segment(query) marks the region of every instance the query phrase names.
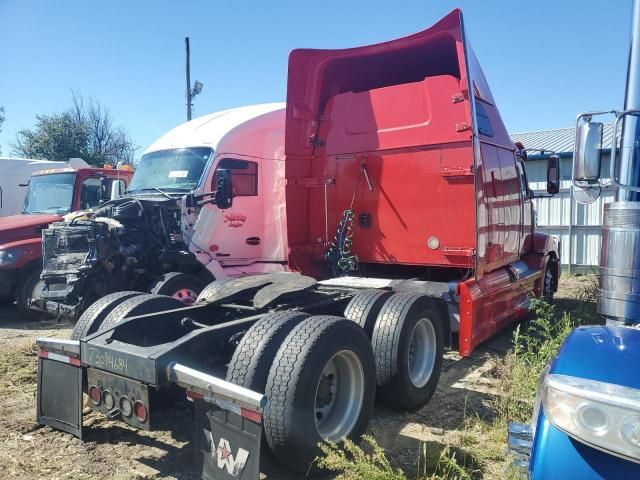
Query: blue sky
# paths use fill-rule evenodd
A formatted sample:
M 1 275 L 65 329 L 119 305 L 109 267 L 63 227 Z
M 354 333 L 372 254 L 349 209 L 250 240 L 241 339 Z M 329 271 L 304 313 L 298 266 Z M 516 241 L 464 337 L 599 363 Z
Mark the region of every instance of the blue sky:
M 195 100 L 194 117 L 229 107 L 281 100 L 285 98 L 287 55 L 294 47 L 342 48 L 384 41 L 425 29 L 455 7 L 463 9 L 467 31 L 510 133 L 571 126 L 579 111 L 622 107 L 629 38 L 631 0 L 601 1 L 590 0 L 484 1 L 473 0 L 411 1 L 240 1 L 220 0 L 212 1 L 124 0 L 94 1 L 0 0 L 0 104 L 5 106 L 7 119 L 0 135 L 2 154 L 8 154 L 17 130 L 33 127 L 36 114 L 52 114 L 69 106 L 72 89 L 97 99 L 110 109 L 117 122 L 126 128 L 141 150 L 165 132 L 186 119 L 184 93 L 184 36 L 191 37 L 192 80 L 204 82 L 204 92 Z

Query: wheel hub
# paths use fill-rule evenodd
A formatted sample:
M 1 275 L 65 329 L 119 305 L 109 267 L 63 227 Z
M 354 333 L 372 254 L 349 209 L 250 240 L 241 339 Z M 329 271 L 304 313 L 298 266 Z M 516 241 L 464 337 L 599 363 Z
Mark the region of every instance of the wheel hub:
M 326 406 L 330 404 L 334 397 L 335 377 L 334 373 L 331 373 L 327 375 L 323 374 L 320 381 L 316 397 L 316 408 L 321 409 Z
M 409 376 L 412 384 L 417 388 L 421 388 L 425 386 L 431 377 L 435 365 L 437 344 L 435 330 L 431 322 L 427 318 L 422 318 L 416 324 L 410 338 L 408 353 L 408 362 Z
M 316 387 L 315 404 L 315 419 L 316 427 L 320 436 L 323 440 L 336 442 L 342 440 L 351 433 L 359 417 L 364 398 L 364 371 L 358 356 L 352 351 L 344 350 L 335 354 L 325 366 Z
M 196 300 L 198 296 L 196 292 L 190 289 L 184 288 L 175 292 L 171 297 L 180 301 L 185 304 L 189 305 L 193 304 Z

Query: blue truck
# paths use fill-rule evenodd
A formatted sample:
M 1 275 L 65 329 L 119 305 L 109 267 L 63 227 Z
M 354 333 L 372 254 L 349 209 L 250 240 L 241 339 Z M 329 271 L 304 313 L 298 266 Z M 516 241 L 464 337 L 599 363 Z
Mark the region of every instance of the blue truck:
M 640 479 L 640 337 L 640 0 L 634 0 L 632 18 L 631 38 L 624 111 L 590 112 L 579 115 L 576 124 L 576 141 L 572 176 L 574 196 L 579 202 L 586 203 L 597 198 L 603 186 L 601 156 L 604 123 L 593 120 L 607 114 L 614 117 L 610 170 L 611 185 L 617 188 L 615 201 L 604 207 L 599 286 L 598 313 L 603 317 L 604 325 L 577 327 L 567 338 L 543 375 L 538 392 L 533 420 L 530 425 L 510 423 L 508 441 L 516 463 L 526 468 L 529 479 Z

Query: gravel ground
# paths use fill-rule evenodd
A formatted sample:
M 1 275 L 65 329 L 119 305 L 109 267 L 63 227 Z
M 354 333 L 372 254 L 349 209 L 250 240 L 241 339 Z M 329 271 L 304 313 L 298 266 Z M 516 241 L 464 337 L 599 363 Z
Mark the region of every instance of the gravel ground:
M 96 477 L 126 479 L 152 478 L 191 479 L 199 478 L 193 464 L 192 429 L 191 413 L 188 409 L 168 411 L 162 418 L 161 429 L 153 432 L 138 431 L 120 422 L 113 422 L 85 407 L 85 439 L 81 441 L 69 435 L 35 424 L 35 397 L 36 363 L 34 340 L 41 335 L 68 338 L 72 325 L 55 321 L 31 322 L 22 320 L 14 305 L 0 305 L 0 478 L 23 478 L 80 479 Z M 421 445 L 437 453 L 453 436 L 458 435 L 466 414 L 485 416 L 492 415 L 488 403 L 495 395 L 497 380 L 493 374 L 496 358 L 504 354 L 510 346 L 512 329 L 507 330 L 482 345 L 468 358 L 461 358 L 454 352 L 447 353 L 438 389 L 429 404 L 416 413 L 400 414 L 378 406 L 368 431 L 385 449 L 393 465 L 412 475 Z M 563 282 L 559 296 L 559 309 L 569 310 L 573 308 L 569 297 L 582 287 L 584 280 L 571 278 Z M 283 480 L 295 477 L 266 461 L 263 469 L 266 478 Z M 489 472 L 485 469 L 484 478 L 494 478 Z

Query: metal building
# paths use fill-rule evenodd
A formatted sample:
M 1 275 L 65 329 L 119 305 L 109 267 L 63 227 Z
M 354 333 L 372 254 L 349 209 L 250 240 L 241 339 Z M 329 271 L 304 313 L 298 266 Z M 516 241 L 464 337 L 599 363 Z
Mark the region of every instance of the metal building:
M 575 132 L 574 128 L 559 129 L 519 133 L 510 135 L 514 142 L 521 142 L 527 148 L 534 148 L 557 153 L 561 158 L 561 188 L 560 193 L 551 198 L 534 198 L 538 230 L 557 236 L 561 239 L 561 263 L 563 271 L 570 273 L 586 273 L 597 272 L 599 260 L 603 206 L 614 199 L 614 188 L 603 188 L 600 198 L 590 205 L 581 205 L 574 200 L 571 191 L 571 171 Z M 530 186 L 535 193 L 541 195 L 546 192 L 546 160 L 549 154 L 529 154 L 527 164 L 527 173 Z M 612 131 L 612 125 L 605 125 L 603 138 L 602 171 L 609 172 L 609 167 Z

